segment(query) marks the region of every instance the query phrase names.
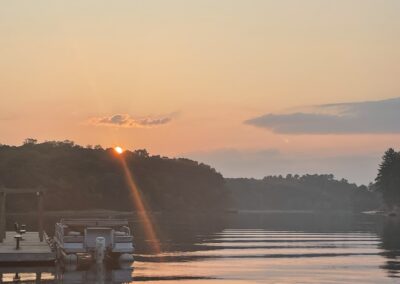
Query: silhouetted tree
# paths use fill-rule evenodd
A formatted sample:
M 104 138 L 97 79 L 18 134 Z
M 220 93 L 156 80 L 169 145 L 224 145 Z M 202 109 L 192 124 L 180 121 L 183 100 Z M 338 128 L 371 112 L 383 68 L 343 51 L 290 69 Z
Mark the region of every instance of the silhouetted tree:
M 380 164 L 378 174 L 376 178 L 376 188 L 382 195 L 383 199 L 388 206 L 392 207 L 395 205 L 400 205 L 400 152 L 396 152 L 394 149 L 390 148 L 385 153 L 382 159 L 382 163 Z
M 24 140 L 23 144 L 26 145 L 33 145 L 37 143 L 37 139 L 29 138 L 28 138 Z

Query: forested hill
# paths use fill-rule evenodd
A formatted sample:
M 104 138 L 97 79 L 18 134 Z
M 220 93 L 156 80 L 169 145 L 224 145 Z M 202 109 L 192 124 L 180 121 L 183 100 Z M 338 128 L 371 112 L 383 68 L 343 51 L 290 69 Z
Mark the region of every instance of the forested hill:
M 70 141 L 37 143 L 32 139 L 27 139 L 23 145 L 18 147 L 4 145 L 0 145 L 0 187 L 15 188 L 33 188 L 42 187 L 48 190 L 45 196 L 45 206 L 47 210 L 111 209 L 116 210 L 130 210 L 134 208 L 124 173 L 121 158 L 125 159 L 127 165 L 148 205 L 150 210 L 158 211 L 165 210 L 190 210 L 203 211 L 222 210 L 227 200 L 223 177 L 209 166 L 186 159 L 173 159 L 157 156 L 150 156 L 145 150 L 125 151 L 121 157 L 112 149 L 103 149 L 99 146 L 93 147 L 81 147 Z M 9 195 L 7 205 L 7 211 L 28 211 L 36 207 L 35 200 L 32 196 Z
M 157 156 L 150 156 L 146 150 L 126 151 L 120 156 L 112 149 L 104 149 L 99 146 L 91 147 L 82 147 L 70 141 L 37 143 L 34 139 L 27 139 L 22 146 L 14 146 L 0 145 L 0 187 L 13 188 L 37 188 L 42 187 L 48 190 L 45 196 L 45 206 L 47 210 L 73 210 L 106 209 L 126 211 L 136 209 L 133 204 L 131 190 L 128 185 L 121 158 L 125 161 L 128 168 L 150 210 L 157 211 L 191 210 L 197 212 L 209 212 L 228 209 L 261 210 L 349 210 L 358 211 L 378 209 L 381 205 L 379 195 L 364 186 L 357 186 L 344 180 L 336 181 L 332 175 L 276 176 L 268 176 L 261 180 L 239 178 L 235 179 L 225 179 L 210 166 L 187 159 L 173 159 Z M 7 208 L 9 212 L 34 210 L 37 200 L 30 195 L 10 195 L 7 199 Z
M 230 190 L 232 198 L 232 209 L 243 210 L 332 210 L 360 211 L 373 210 L 381 207 L 380 195 L 365 186 L 358 186 L 354 184 L 350 184 L 347 180 L 336 180 L 333 175 L 309 175 L 299 176 L 287 175 L 286 177 L 278 176 L 268 176 L 261 180 L 240 178 L 232 179 L 226 179 L 227 188 Z

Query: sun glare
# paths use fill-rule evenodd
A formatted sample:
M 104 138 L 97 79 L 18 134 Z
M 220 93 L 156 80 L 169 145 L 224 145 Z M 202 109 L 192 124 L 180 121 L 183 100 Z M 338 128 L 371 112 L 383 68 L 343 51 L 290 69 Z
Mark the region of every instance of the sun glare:
M 123 153 L 123 149 L 120 147 L 118 146 L 113 149 L 119 154 L 122 154 Z

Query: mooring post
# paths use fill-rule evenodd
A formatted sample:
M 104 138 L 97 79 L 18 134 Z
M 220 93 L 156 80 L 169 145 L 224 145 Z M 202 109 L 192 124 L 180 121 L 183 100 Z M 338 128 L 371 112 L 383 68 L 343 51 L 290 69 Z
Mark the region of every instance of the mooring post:
M 20 242 L 22 238 L 23 237 L 19 234 L 18 234 L 14 236 L 14 238 L 16 241 L 16 250 L 19 250 L 20 248 Z
M 14 282 L 18 282 L 22 279 L 21 278 L 18 272 L 16 272 L 13 279 Z
M 1 192 L 1 189 L 0 191 L 0 242 L 3 242 L 4 238 L 5 240 L 6 230 L 6 194 L 5 192 Z
M 41 283 L 41 272 L 36 272 L 35 284 L 36 283 Z
M 39 238 L 40 242 L 43 242 L 43 192 L 39 191 L 37 192 L 38 200 L 38 228 Z

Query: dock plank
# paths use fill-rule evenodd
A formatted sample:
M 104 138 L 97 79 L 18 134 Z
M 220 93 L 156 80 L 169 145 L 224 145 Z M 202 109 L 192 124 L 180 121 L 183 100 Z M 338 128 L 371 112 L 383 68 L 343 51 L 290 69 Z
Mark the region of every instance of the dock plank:
M 2 243 L 0 243 L 0 263 L 23 262 L 50 262 L 55 260 L 55 253 L 51 249 L 47 242 L 40 242 L 38 232 L 28 232 L 23 235 L 23 239 L 20 243 L 20 248 L 18 251 L 15 247 L 15 242 L 14 238 L 15 232 L 6 232 L 6 237 Z

